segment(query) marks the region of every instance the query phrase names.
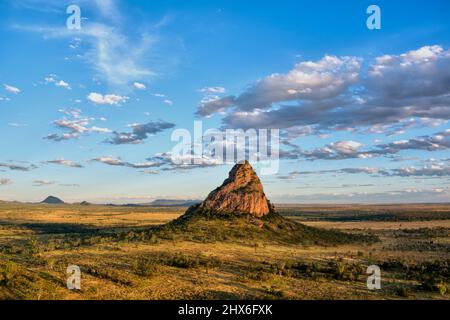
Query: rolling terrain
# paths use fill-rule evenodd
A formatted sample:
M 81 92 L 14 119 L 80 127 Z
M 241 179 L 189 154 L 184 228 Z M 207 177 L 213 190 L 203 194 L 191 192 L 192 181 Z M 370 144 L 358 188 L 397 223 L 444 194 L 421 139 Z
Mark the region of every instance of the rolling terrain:
M 450 213 L 440 218 L 440 222 L 415 219 L 416 206 L 412 204 L 410 222 L 374 222 L 367 218 L 373 208 L 369 206 L 358 207 L 360 220 L 352 222 L 321 219 L 309 222 L 298 214 L 304 207 L 290 207 L 294 215 L 290 215 L 288 210 L 280 210 L 286 218 L 329 229 L 340 229 L 348 233 L 377 235 L 382 241 L 370 244 L 316 245 L 312 243 L 290 244 L 276 244 L 264 239 L 234 241 L 190 239 L 176 234 L 157 237 L 148 236 L 148 230 L 178 218 L 186 211 L 187 207 L 119 207 L 101 206 L 23 204 L 2 202 L 0 208 L 0 299 L 215 299 L 219 298 L 324 299 L 449 299 L 448 293 L 444 293 L 441 283 L 448 282 L 448 261 L 450 257 Z M 366 287 L 365 266 L 376 263 L 382 267 L 382 290 L 370 292 Z M 66 269 L 69 264 L 80 265 L 82 272 L 82 290 L 72 292 L 66 288 Z M 401 208 L 401 215 L 407 215 L 407 205 L 385 207 L 389 216 Z M 421 205 L 423 212 L 440 212 L 445 206 Z M 321 207 L 317 207 L 316 214 L 327 216 Z M 356 281 L 350 274 L 358 274 Z M 328 207 L 327 214 L 334 214 Z
M 189 207 L 163 206 L 118 206 L 85 204 L 66 204 L 51 197 L 49 203 L 29 204 L 0 202 L 0 299 L 448 299 L 450 276 L 450 211 L 447 205 L 428 205 L 342 206 L 272 205 L 265 195 L 261 182 L 249 163 L 245 162 L 234 167 L 222 185 L 211 192 L 203 202 Z M 366 268 L 376 264 L 381 269 L 382 285 L 381 290 L 368 290 Z M 81 290 L 67 290 L 67 268 L 72 265 L 79 266 L 81 271 Z

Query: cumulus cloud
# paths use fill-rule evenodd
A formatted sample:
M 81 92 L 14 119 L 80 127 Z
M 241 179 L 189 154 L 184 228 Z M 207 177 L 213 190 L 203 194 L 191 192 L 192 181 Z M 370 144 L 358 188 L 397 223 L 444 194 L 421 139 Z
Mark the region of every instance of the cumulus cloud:
M 84 134 L 95 133 L 109 133 L 113 131 L 109 130 L 111 129 L 94 126 L 93 127 L 91 123 L 97 119 L 83 116 L 80 109 L 71 108 L 69 109 L 58 110 L 65 115 L 65 117 L 54 121 L 53 124 L 57 127 L 61 129 L 67 131 L 60 134 L 58 133 L 49 134 L 44 138 L 46 139 L 58 142 L 61 141 L 80 138 L 79 137 Z
M 161 164 L 158 162 L 149 161 L 140 163 L 133 163 L 124 161 L 120 158 L 112 156 L 105 156 L 103 157 L 95 158 L 90 161 L 106 164 L 112 166 L 124 167 L 128 167 L 136 169 L 146 169 L 150 168 L 159 167 Z
M 219 159 L 205 155 L 201 157 L 189 154 L 183 155 L 173 154 L 170 152 L 166 152 L 157 154 L 153 157 L 148 158 L 147 160 L 159 164 L 158 166 L 162 168 L 163 171 L 180 170 L 189 170 L 198 168 L 202 168 L 218 166 L 223 164 L 223 161 Z
M 112 94 L 108 94 L 104 95 L 94 92 L 91 92 L 87 97 L 88 100 L 96 104 L 101 105 L 107 105 L 105 104 L 113 105 L 117 105 L 123 103 L 125 103 L 128 98 L 129 97 Z
M 380 153 L 390 154 L 394 154 L 399 152 L 403 150 L 422 150 L 431 151 L 446 150 L 450 149 L 450 129 L 432 135 L 418 137 L 405 140 L 401 140 L 395 141 L 391 143 L 378 145 L 377 148 L 381 149 Z
M 140 90 L 144 90 L 146 89 L 146 85 L 142 83 L 138 82 L 134 82 L 133 84 L 134 88 Z
M 113 132 L 114 137 L 106 141 L 112 144 L 137 144 L 141 143 L 150 135 L 154 135 L 168 129 L 172 128 L 176 125 L 165 121 L 159 120 L 157 121 L 152 121 L 145 124 L 133 124 L 128 126 L 132 129 L 132 132 Z
M 5 90 L 10 93 L 14 94 L 18 94 L 22 91 L 18 88 L 10 85 L 5 84 L 4 87 Z
M 321 148 L 317 148 L 311 151 L 306 151 L 302 152 L 302 156 L 306 158 L 311 160 L 322 159 L 346 159 L 350 158 L 361 157 L 360 149 L 364 146 L 361 143 L 353 141 L 337 141 L 339 142 L 334 142 L 325 147 Z
M 450 166 L 438 165 L 428 165 L 421 167 L 404 167 L 397 169 L 392 170 L 391 175 L 395 175 L 403 177 L 421 177 L 425 176 L 432 177 L 446 177 L 450 176 Z
M 69 160 L 61 159 L 58 159 L 54 160 L 44 161 L 44 163 L 49 164 L 53 164 L 60 165 L 68 167 L 77 168 L 82 168 L 84 167 L 80 164 L 76 162 Z
M 58 87 L 62 87 L 65 88 L 69 90 L 71 90 L 71 88 L 69 84 L 69 83 L 66 82 L 62 80 L 59 81 L 54 84 Z
M 207 117 L 217 113 L 224 113 L 223 126 L 229 128 L 273 128 L 288 129 L 296 127 L 309 127 L 311 134 L 324 134 L 337 130 L 356 131 L 391 135 L 400 134 L 413 127 L 422 126 L 435 126 L 447 123 L 450 119 L 450 51 L 440 46 L 426 46 L 398 55 L 386 55 L 378 57 L 368 63 L 368 68 L 362 68 L 362 59 L 355 57 L 345 57 L 325 56 L 322 60 L 301 62 L 287 73 L 270 75 L 250 85 L 239 96 L 232 95 L 201 102 L 196 113 L 198 117 Z
M 200 105 L 196 114 L 199 116 L 208 116 L 214 113 L 223 111 L 235 106 L 236 112 L 253 112 L 257 110 L 266 110 L 271 108 L 276 104 L 285 102 L 302 100 L 311 101 L 324 100 L 334 98 L 341 94 L 359 79 L 360 59 L 353 57 L 339 57 L 326 55 L 323 59 L 315 62 L 311 61 L 298 63 L 293 69 L 286 74 L 273 74 L 255 83 L 238 96 L 230 96 L 204 103 Z
M 51 83 L 58 87 L 66 88 L 66 89 L 70 90 L 72 89 L 68 82 L 65 81 L 61 79 L 58 80 L 59 77 L 55 74 L 50 74 L 44 78 L 44 80 L 43 84 L 48 85 L 46 84 L 51 84 Z
M 303 150 L 295 144 L 291 143 L 287 140 L 282 142 L 287 146 L 291 149 L 285 149 L 280 151 L 280 158 L 289 159 L 328 160 L 337 160 L 357 158 L 368 158 L 382 156 L 393 156 L 405 150 L 410 150 L 437 151 L 450 149 L 450 129 L 447 130 L 431 135 L 422 136 L 404 140 L 399 140 L 384 144 L 379 144 L 366 150 L 363 150 L 364 145 L 358 142 L 352 141 L 338 141 L 322 147 L 311 150 Z

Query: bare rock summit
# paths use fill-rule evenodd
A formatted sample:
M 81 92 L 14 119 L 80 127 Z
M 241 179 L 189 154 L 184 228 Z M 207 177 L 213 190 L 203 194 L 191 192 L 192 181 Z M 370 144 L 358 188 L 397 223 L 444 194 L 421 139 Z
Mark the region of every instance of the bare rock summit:
M 263 187 L 259 178 L 248 161 L 236 164 L 229 173 L 229 177 L 224 181 L 222 185 L 210 193 L 200 206 L 201 209 L 208 209 L 220 213 L 247 214 L 259 218 L 268 215 L 273 209 L 263 190 Z

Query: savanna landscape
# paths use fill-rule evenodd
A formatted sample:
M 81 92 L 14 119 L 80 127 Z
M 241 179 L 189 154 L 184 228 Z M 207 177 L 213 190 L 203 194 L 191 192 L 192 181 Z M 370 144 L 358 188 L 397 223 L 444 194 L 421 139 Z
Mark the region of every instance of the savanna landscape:
M 0 0 L 0 300 L 18 310 L 16 300 L 53 307 L 56 300 L 77 300 L 63 310 L 78 310 L 73 304 L 90 305 L 86 300 L 114 301 L 126 318 L 136 310 L 134 300 L 145 300 L 144 309 L 190 319 L 202 317 L 265 316 L 275 318 L 309 305 L 316 316 L 323 310 L 337 314 L 334 305 L 341 305 L 344 316 L 363 314 L 352 310 L 354 305 L 380 300 L 408 300 L 402 307 L 414 314 L 416 309 L 432 310 L 416 302 L 432 300 L 447 307 L 450 299 L 450 0 L 334 0 L 252 0 L 142 1 L 120 0 Z M 64 314 L 51 309 L 33 314 Z M 383 309 L 371 304 L 364 313 Z M 327 308 L 328 300 L 341 301 Z M 133 304 L 129 312 L 122 304 Z
M 394 205 L 275 205 L 278 215 L 269 214 L 260 219 L 249 215 L 218 214 L 204 209 L 196 217 L 197 204 L 190 208 L 175 206 L 125 206 L 78 204 L 29 204 L 1 202 L 0 207 L 0 298 L 5 299 L 449 299 L 450 255 L 450 208 L 448 204 Z M 375 264 L 382 269 L 382 290 L 368 290 L 366 268 Z M 66 285 L 67 275 L 66 270 L 69 265 L 78 265 L 81 270 L 81 290 L 68 290 Z

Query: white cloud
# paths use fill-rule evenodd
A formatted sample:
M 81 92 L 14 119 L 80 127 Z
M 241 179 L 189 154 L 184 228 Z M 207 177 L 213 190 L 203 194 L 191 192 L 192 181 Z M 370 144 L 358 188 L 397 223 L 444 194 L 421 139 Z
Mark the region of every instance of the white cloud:
M 54 83 L 56 82 L 56 78 L 55 80 L 56 76 L 54 75 L 50 75 L 46 77 L 45 76 L 44 80 L 46 84 L 49 83 Z
M 353 141 L 337 141 L 339 142 L 334 142 L 326 146 L 321 148 L 317 148 L 311 151 L 307 151 L 299 152 L 304 157 L 311 160 L 326 159 L 331 159 L 335 160 L 353 158 L 362 158 L 365 154 L 359 150 L 364 146 L 361 143 Z
M 59 142 L 65 140 L 75 139 L 79 138 L 82 134 L 95 133 L 109 133 L 113 131 L 109 129 L 93 126 L 90 124 L 97 119 L 89 117 L 82 116 L 80 109 L 63 109 L 59 111 L 67 116 L 61 119 L 55 120 L 53 123 L 59 128 L 68 131 L 61 134 L 56 133 L 47 135 L 45 139 L 51 140 Z
M 199 91 L 205 94 L 222 94 L 226 92 L 226 89 L 223 87 L 206 87 L 202 89 Z
M 142 83 L 138 82 L 134 82 L 133 84 L 134 88 L 138 89 L 139 90 L 144 90 L 146 89 L 146 85 Z
M 307 61 L 296 64 L 292 70 L 285 74 L 272 74 L 257 82 L 252 85 L 239 96 L 230 96 L 215 100 L 210 103 L 202 103 L 197 111 L 197 115 L 202 116 L 207 116 L 217 112 L 225 110 L 231 107 L 235 107 L 242 112 L 250 112 L 258 110 L 270 109 L 275 104 L 288 101 L 305 100 L 314 101 L 334 98 L 346 91 L 350 85 L 354 84 L 359 80 L 359 76 L 361 64 L 361 59 L 354 57 L 339 57 L 327 55 L 319 61 Z
M 97 162 L 98 162 L 112 166 L 123 167 L 127 167 L 137 169 L 146 169 L 160 166 L 160 163 L 158 162 L 149 161 L 140 163 L 133 163 L 124 161 L 120 158 L 112 156 L 104 156 L 96 158 L 95 158 L 90 161 Z
M 363 147 L 363 144 L 353 141 L 340 141 L 338 142 L 332 143 L 331 145 L 336 152 L 344 154 L 353 154 L 359 151 L 360 148 Z
M 86 7 L 91 7 L 95 4 L 95 12 L 101 15 L 100 19 L 84 20 L 81 30 L 69 30 L 63 27 L 22 26 L 16 25 L 15 27 L 22 30 L 41 33 L 47 38 L 68 38 L 72 39 L 76 37 L 82 41 L 86 50 L 80 58 L 85 59 L 99 75 L 104 80 L 111 86 L 120 87 L 127 87 L 132 81 L 141 80 L 148 77 L 154 76 L 156 73 L 144 62 L 153 46 L 156 41 L 156 37 L 147 32 L 135 32 L 125 31 L 121 10 L 116 6 L 117 2 L 110 0 L 99 0 L 91 1 L 83 0 L 82 5 Z M 138 30 L 144 29 L 151 30 L 150 26 L 144 26 Z M 105 21 L 105 23 L 92 22 L 94 21 Z M 59 2 L 56 7 L 61 8 Z M 68 62 L 72 59 L 67 58 Z
M 111 105 L 115 105 L 123 103 L 125 103 L 128 98 L 129 97 L 112 94 L 108 94 L 104 95 L 94 92 L 91 92 L 87 97 L 88 100 L 96 104 L 103 105 L 107 104 Z
M 114 137 L 106 142 L 113 144 L 138 144 L 143 142 L 150 135 L 154 135 L 168 129 L 174 128 L 175 124 L 160 120 L 159 120 L 157 121 L 153 121 L 143 124 L 132 124 L 127 127 L 132 128 L 132 132 L 114 132 Z
M 107 128 L 105 128 L 93 126 L 93 127 L 90 128 L 91 133 L 92 132 L 99 133 L 111 133 L 112 131 L 111 129 Z
M 34 180 L 33 182 L 33 186 L 39 187 L 53 185 L 57 182 L 56 181 L 44 180 Z
M 62 80 L 59 80 L 61 81 L 55 83 L 55 85 L 59 87 L 63 87 L 69 90 L 71 89 L 70 85 L 66 82 Z
M 82 168 L 84 167 L 80 164 L 70 160 L 60 159 L 55 159 L 57 160 L 52 160 L 46 161 L 43 163 L 52 164 L 61 165 L 63 166 L 75 168 Z
M 22 91 L 19 88 L 5 84 L 4 86 L 5 90 L 9 92 L 10 93 L 14 94 L 18 94 Z
M 210 95 L 203 98 L 196 113 L 197 117 L 208 117 L 214 114 L 226 114 L 221 123 L 228 128 L 277 128 L 286 129 L 298 127 L 312 127 L 311 134 L 319 135 L 337 131 L 380 133 L 388 136 L 407 133 L 408 129 L 446 124 L 450 118 L 450 51 L 440 46 L 426 46 L 402 54 L 381 56 L 368 63 L 368 68 L 361 68 L 363 58 L 355 57 L 338 57 L 329 55 L 318 61 L 307 61 L 296 64 L 293 69 L 286 73 L 269 75 L 251 84 L 240 94 L 221 97 Z

